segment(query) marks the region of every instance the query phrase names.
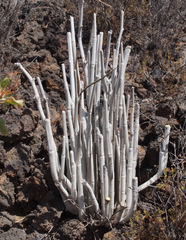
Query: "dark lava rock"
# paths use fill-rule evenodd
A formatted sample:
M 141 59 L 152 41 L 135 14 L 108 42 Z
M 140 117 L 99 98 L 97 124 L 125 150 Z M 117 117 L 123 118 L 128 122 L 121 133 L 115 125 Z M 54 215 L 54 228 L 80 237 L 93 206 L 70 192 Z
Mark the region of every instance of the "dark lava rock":
M 0 179 L 0 210 L 2 211 L 7 209 L 11 207 L 12 207 L 15 202 L 15 196 L 14 198 L 15 193 L 15 189 L 14 185 L 9 179 L 6 174 L 7 173 L 2 173 Z
M 145 160 L 147 164 L 146 164 L 147 166 L 145 167 L 151 168 L 153 169 L 155 165 L 158 165 L 159 157 L 159 146 L 157 142 L 158 141 L 154 141 L 150 142 L 150 143 L 147 150 L 145 159 L 144 162 Z
M 4 142 L 2 141 L 0 141 L 0 164 L 3 164 L 6 159 L 6 152 L 4 148 Z
M 172 117 L 174 117 L 174 116 L 177 111 L 177 107 L 175 103 L 172 99 L 171 97 L 170 99 L 166 99 L 162 101 L 160 101 L 157 107 L 156 111 L 156 115 L 161 117 L 168 118 L 168 119 Z
M 26 54 L 31 51 L 33 51 L 35 50 L 38 43 L 38 40 L 41 40 L 44 36 L 44 34 L 42 30 L 41 25 L 40 25 L 35 21 L 31 21 L 33 22 L 26 22 L 24 28 L 24 29 L 20 36 L 18 36 L 16 40 L 15 45 L 21 51 L 22 55 L 20 59 L 21 61 L 25 60 L 25 54 Z
M 4 163 L 4 166 L 8 168 L 13 169 L 16 173 L 16 174 L 19 179 L 19 181 L 23 182 L 26 176 L 30 171 L 30 164 L 29 160 L 31 157 L 30 147 L 22 143 L 20 143 L 16 145 L 8 151 L 7 152 L 7 159 Z
M 146 88 L 140 87 L 141 88 L 137 88 L 136 91 L 138 96 L 143 99 L 148 97 L 148 90 Z
M 27 234 L 26 239 L 27 240 L 43 240 L 41 239 L 46 240 L 48 239 L 44 237 L 47 235 L 36 231 L 31 232 L 33 233 Z
M 122 235 L 117 229 L 112 229 L 112 231 L 110 231 L 104 234 L 103 238 L 101 239 L 106 240 L 120 240 L 118 239 L 122 240 L 126 240 L 127 239 L 123 236 Z
M 64 209 L 64 205 L 61 199 L 60 199 L 55 196 L 54 195 L 52 191 L 49 191 L 44 198 L 44 199 L 37 207 L 35 211 L 36 213 L 34 218 L 32 222 L 32 227 L 33 225 L 34 229 L 40 232 L 49 232 L 52 228 L 57 220 L 59 220 L 61 216 L 61 214 Z
M 64 240 L 62 239 L 71 240 L 75 240 L 86 239 L 84 237 L 86 233 L 86 228 L 83 223 L 76 219 L 72 219 L 65 222 L 65 223 L 58 228 L 56 234 L 55 233 L 55 238 L 51 238 L 53 239 L 57 239 Z
M 33 138 L 32 139 L 30 144 L 31 150 L 34 156 L 36 156 L 42 151 L 43 147 L 43 139 L 45 136 L 45 131 L 41 124 L 38 124 L 38 125 L 35 129 Z
M 7 213 L 9 212 L 3 211 L 0 213 L 0 229 L 5 231 L 9 230 L 12 226 L 13 219 L 16 217 L 13 217 L 9 214 Z
M 36 122 L 35 115 L 31 109 L 23 109 L 25 110 L 19 109 L 12 109 L 9 111 L 4 115 L 2 115 L 2 118 L 5 119 L 6 122 L 6 126 L 9 130 L 9 134 L 6 136 L 2 136 L 0 133 L 0 139 L 4 141 L 5 143 L 8 142 L 8 145 L 16 139 L 16 141 L 19 140 L 27 139 L 33 136 L 33 131 L 35 127 Z
M 162 70 L 160 68 L 157 68 L 153 69 L 151 73 L 152 77 L 156 80 L 160 80 L 162 78 L 163 74 Z
M 6 232 L 5 232 L 1 234 L 0 235 L 0 240 L 24 240 L 26 239 L 26 235 L 25 231 L 17 228 L 11 228 L 11 229 Z
M 182 97 L 182 98 L 176 101 L 177 107 L 178 105 L 178 110 L 177 114 L 178 122 L 182 125 L 184 125 L 184 123 L 186 119 L 186 98 Z
M 22 184 L 18 186 L 17 190 L 18 192 L 16 195 L 16 204 L 21 208 L 23 212 L 27 214 L 36 207 L 37 204 L 41 201 L 48 191 L 48 188 L 44 179 L 36 177 L 37 176 L 31 176 L 27 178 L 26 177 Z

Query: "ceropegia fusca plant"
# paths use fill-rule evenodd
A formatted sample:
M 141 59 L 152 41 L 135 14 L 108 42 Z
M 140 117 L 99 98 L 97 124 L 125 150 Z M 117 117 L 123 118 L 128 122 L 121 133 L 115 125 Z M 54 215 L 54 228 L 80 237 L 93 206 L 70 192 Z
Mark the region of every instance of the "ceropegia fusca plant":
M 124 96 L 125 73 L 131 49 L 129 45 L 124 50 L 121 40 L 124 27 L 124 12 L 121 10 L 121 23 L 119 36 L 114 48 L 112 57 L 110 53 L 112 31 L 108 31 L 107 38 L 106 53 L 103 52 L 103 32 L 97 33 L 96 14 L 94 14 L 92 31 L 87 53 L 85 54 L 82 38 L 83 20 L 83 1 L 80 1 L 79 23 L 77 41 L 75 35 L 74 18 L 70 16 L 71 32 L 67 33 L 70 87 L 67 81 L 65 66 L 66 65 L 62 64 L 63 81 L 66 97 L 66 111 L 62 111 L 62 123 L 63 127 L 62 146 L 62 153 L 59 157 L 52 132 L 48 102 L 41 81 L 38 76 L 35 80 L 20 63 L 16 64 L 24 73 L 32 85 L 34 91 L 36 104 L 46 131 L 51 172 L 52 177 L 61 195 L 67 209 L 70 213 L 78 214 L 80 221 L 93 219 L 94 223 L 105 224 L 111 224 L 124 223 L 132 217 L 137 206 L 139 192 L 153 183 L 160 177 L 167 164 L 170 126 L 165 126 L 165 131 L 164 138 L 160 146 L 159 159 L 159 168 L 157 174 L 142 185 L 138 186 L 138 179 L 136 176 L 136 172 L 138 149 L 138 142 L 140 107 L 138 103 L 135 103 L 134 90 L 133 87 L 131 96 Z M 79 63 L 76 59 L 79 50 L 84 76 L 84 82 L 80 77 Z M 36 87 L 36 80 L 40 90 Z

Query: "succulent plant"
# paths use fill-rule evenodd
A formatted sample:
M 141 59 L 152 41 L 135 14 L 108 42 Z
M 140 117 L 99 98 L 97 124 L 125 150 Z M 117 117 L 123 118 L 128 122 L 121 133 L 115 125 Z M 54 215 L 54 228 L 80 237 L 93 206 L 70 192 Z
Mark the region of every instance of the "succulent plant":
M 62 153 L 59 157 L 52 132 L 48 103 L 40 78 L 36 78 L 40 91 L 38 91 L 35 80 L 23 67 L 20 63 L 17 63 L 32 85 L 35 95 L 35 99 L 47 136 L 51 173 L 54 182 L 60 193 L 68 211 L 78 215 L 80 220 L 91 220 L 95 224 L 114 224 L 127 222 L 133 215 L 136 209 L 138 200 L 138 193 L 153 183 L 159 178 L 167 164 L 170 126 L 165 126 L 165 135 L 160 147 L 159 160 L 159 168 L 157 174 L 142 185 L 138 186 L 138 179 L 136 176 L 136 169 L 137 161 L 140 108 L 139 104 L 135 102 L 134 90 L 133 86 L 131 100 L 129 95 L 124 96 L 125 73 L 131 49 L 129 45 L 123 51 L 123 45 L 121 41 L 123 30 L 124 12 L 121 10 L 121 23 L 119 36 L 113 52 L 113 56 L 110 56 L 110 48 L 112 31 L 108 31 L 106 51 L 105 57 L 102 49 L 103 39 L 103 32 L 97 34 L 96 19 L 96 13 L 94 17 L 92 31 L 87 53 L 85 54 L 82 38 L 83 18 L 83 1 L 81 0 L 80 5 L 78 35 L 78 48 L 76 47 L 76 42 L 73 17 L 70 18 L 71 26 L 71 32 L 67 32 L 67 36 L 69 59 L 69 66 L 70 86 L 69 88 L 64 64 L 62 64 L 63 81 L 66 97 L 66 105 L 67 111 L 62 112 L 63 135 L 62 140 Z M 84 82 L 80 77 L 79 63 L 77 60 L 78 49 L 79 49 L 84 76 Z M 44 105 L 41 104 L 43 99 Z

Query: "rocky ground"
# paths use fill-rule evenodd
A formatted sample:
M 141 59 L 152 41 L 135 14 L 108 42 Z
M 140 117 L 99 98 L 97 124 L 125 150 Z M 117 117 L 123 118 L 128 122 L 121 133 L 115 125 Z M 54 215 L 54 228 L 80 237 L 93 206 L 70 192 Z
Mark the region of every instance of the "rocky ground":
M 65 99 L 60 65 L 65 62 L 68 66 L 66 34 L 69 29 L 69 16 L 73 15 L 77 24 L 78 14 L 76 1 L 57 1 L 21 0 L 15 5 L 16 1 L 4 1 L 0 2 L 0 53 L 1 59 L 0 80 L 7 76 L 14 82 L 21 80 L 15 95 L 17 99 L 24 99 L 25 103 L 23 108 L 0 105 L 0 115 L 5 121 L 10 133 L 6 136 L 0 135 L 0 239 L 14 240 L 55 239 L 129 239 L 125 233 L 125 227 L 120 226 L 112 229 L 107 229 L 103 227 L 93 227 L 86 223 L 82 223 L 75 217 L 66 212 L 59 194 L 53 183 L 50 173 L 45 132 L 41 124 L 40 118 L 34 102 L 32 89 L 27 80 L 15 66 L 14 62 L 19 62 L 34 76 L 40 76 L 49 100 L 52 119 L 52 125 L 55 139 L 60 151 L 61 145 L 62 129 L 60 112 L 65 108 Z M 169 151 L 169 167 L 173 165 L 184 164 L 184 135 L 186 104 L 185 65 L 186 56 L 185 47 L 186 38 L 184 24 L 185 17 L 184 7 L 175 0 L 167 8 L 165 4 L 158 1 L 168 19 L 164 19 L 158 10 L 149 5 L 145 8 L 141 1 L 125 1 L 126 19 L 126 26 L 123 40 L 125 45 L 132 45 L 132 51 L 127 72 L 127 82 L 126 91 L 130 92 L 131 86 L 135 86 L 135 95 L 141 106 L 139 152 L 139 172 L 138 177 L 141 182 L 156 171 L 158 162 L 158 146 L 163 133 L 163 127 L 167 124 L 171 124 L 171 133 Z M 114 38 L 116 38 L 119 31 L 119 15 L 118 7 L 122 3 L 118 0 L 111 9 L 98 1 L 86 1 L 85 8 L 85 19 L 84 42 L 87 43 L 89 34 L 92 12 L 97 9 L 99 30 L 106 32 L 111 28 L 115 29 Z M 148 196 L 151 190 L 140 197 L 139 208 L 149 203 Z M 149 23 L 151 18 L 155 19 L 156 13 L 160 18 Z M 182 239 L 175 236 L 168 239 Z M 104 1 L 111 5 L 113 1 Z M 148 8 L 152 11 L 149 19 L 149 13 Z M 176 13 L 170 12 L 175 8 Z M 134 239 L 146 239 L 138 237 Z

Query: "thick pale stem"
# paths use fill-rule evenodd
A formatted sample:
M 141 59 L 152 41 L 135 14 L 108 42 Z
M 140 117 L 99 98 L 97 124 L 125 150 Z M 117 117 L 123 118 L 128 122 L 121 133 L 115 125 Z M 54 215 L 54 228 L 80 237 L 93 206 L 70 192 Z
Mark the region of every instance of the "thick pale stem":
M 100 172 L 100 176 L 101 192 L 101 207 L 103 216 L 105 216 L 105 194 L 104 190 L 105 192 L 104 185 L 104 176 L 103 169 L 105 164 L 105 160 L 104 149 L 103 136 L 101 135 L 99 136 L 100 140 L 100 159 L 99 164 Z
M 128 128 L 127 117 L 125 102 L 125 98 L 123 96 L 123 109 L 124 107 L 123 114 L 123 131 L 124 139 L 124 143 L 126 147 L 126 151 L 124 152 L 126 152 L 126 156 L 128 159 L 129 144 Z
M 167 125 L 165 127 L 164 139 L 160 147 L 159 158 L 159 168 L 157 174 L 156 174 L 151 178 L 147 181 L 139 186 L 138 189 L 139 192 L 143 190 L 151 185 L 159 179 L 163 173 L 163 171 L 166 167 L 167 166 L 168 154 L 168 147 L 170 132 L 170 127 L 171 126 Z
M 71 169 L 70 164 L 71 166 L 70 162 L 69 149 L 69 143 L 67 130 L 66 115 L 65 111 L 62 111 L 62 123 L 63 131 L 65 138 L 66 156 L 66 160 L 67 172 L 67 176 L 70 180 L 71 178 Z
M 72 44 L 71 33 L 69 32 L 68 31 L 67 36 L 68 49 L 69 55 L 69 66 L 70 78 L 71 94 L 72 98 L 72 102 L 75 103 L 75 86 L 74 71 L 74 62 L 73 57 Z
M 96 49 L 97 39 L 96 20 L 96 15 L 94 12 L 94 23 L 93 23 L 94 25 L 93 40 L 92 54 L 91 65 L 90 77 L 90 81 L 89 84 L 93 83 L 94 82 L 95 72 L 96 55 Z M 93 92 L 93 86 L 90 86 L 88 91 L 89 93 L 88 100 L 88 104 L 90 110 L 92 96 Z
M 75 155 L 76 150 L 75 152 L 76 149 L 75 146 L 75 136 L 74 129 L 72 121 L 72 117 L 71 112 L 70 110 L 67 110 L 67 115 L 69 126 L 70 137 L 71 143 L 71 148 Z
M 111 39 L 112 31 L 109 31 L 107 36 L 107 40 L 106 53 L 105 67 L 105 71 L 107 71 L 108 67 L 109 59 L 110 55 L 110 51 Z
M 83 5 L 84 1 L 82 0 L 80 0 L 80 5 L 79 10 L 80 8 L 79 13 L 79 20 L 78 35 L 78 41 L 81 55 L 83 63 L 85 63 L 85 57 L 82 41 L 82 37 L 83 21 Z
M 73 151 L 70 151 L 70 155 L 72 166 L 72 180 L 71 191 L 71 195 L 74 200 L 76 200 L 77 196 L 77 178 L 76 169 L 76 165 L 74 161 L 74 155 Z
M 32 77 L 20 63 L 15 63 L 15 65 L 19 67 L 28 79 L 31 84 L 35 95 L 34 98 L 36 102 L 38 110 L 40 114 L 42 120 L 45 120 L 46 117 L 45 116 L 42 106 L 40 97 L 35 83 L 35 79 L 33 78 Z
M 139 128 L 139 123 L 140 109 L 139 104 L 136 104 L 136 114 L 135 119 L 134 134 L 134 139 L 133 150 L 134 148 L 133 153 L 133 167 L 132 165 L 133 173 L 133 179 L 136 175 L 136 170 L 137 162 L 138 148 L 138 144 Z
M 76 66 L 77 57 L 76 56 L 76 45 L 75 34 L 74 23 L 74 19 L 71 15 L 70 17 L 71 28 L 72 42 L 72 48 L 73 52 L 74 66 Z
M 121 168 L 120 155 L 120 147 L 118 139 L 118 138 L 115 134 L 115 141 L 116 151 L 115 156 L 116 154 L 115 161 L 115 167 L 116 165 L 115 172 L 115 198 L 117 203 L 121 202 L 120 201 L 121 184 L 120 180 L 121 180 L 120 176 L 121 172 Z
M 59 183 L 58 171 L 57 166 L 58 168 L 57 164 L 58 166 L 56 155 L 56 150 L 55 152 L 56 147 L 54 142 L 53 137 L 51 126 L 51 123 L 49 119 L 45 119 L 44 122 L 44 124 L 46 132 L 47 137 L 48 149 L 50 164 L 51 174 L 55 184 L 58 185 Z
M 109 192 L 109 188 L 108 183 L 109 185 L 108 176 L 108 170 L 105 164 L 103 167 L 103 171 L 104 187 L 104 191 L 105 207 L 105 211 L 106 217 L 109 217 L 109 209 L 110 201 Z
M 44 100 L 46 112 L 46 118 L 50 119 L 50 113 L 48 104 L 48 100 L 45 94 L 41 81 L 39 77 L 36 78 L 40 89 L 42 100 Z
M 124 27 L 124 13 L 125 12 L 121 11 L 121 20 L 120 31 L 116 46 L 116 67 L 118 63 L 118 61 L 119 51 L 121 39 L 123 33 Z
M 66 143 L 65 136 L 63 136 L 62 147 L 61 162 L 60 178 L 61 181 L 64 177 L 65 167 L 65 162 L 66 148 Z
M 136 177 L 132 179 L 132 199 L 131 206 L 126 216 L 125 216 L 121 219 L 120 223 L 123 223 L 121 224 L 128 222 L 133 215 L 137 208 L 138 198 L 138 178 Z
M 99 205 L 95 195 L 91 187 L 86 180 L 82 180 L 82 183 L 84 187 L 85 187 L 88 192 L 88 194 L 91 200 L 93 207 L 93 208 L 96 214 L 97 212 L 97 215 L 100 211 Z
M 123 148 L 123 149 L 121 168 L 121 195 L 120 200 L 121 198 L 121 202 L 124 206 L 126 199 L 126 165 L 125 150 L 125 144 Z
M 62 64 L 62 70 L 64 82 L 64 86 L 66 101 L 67 109 L 70 110 L 71 110 L 71 106 L 75 104 L 72 102 L 72 100 L 69 89 L 66 76 L 65 66 L 66 65 Z
M 84 220 L 84 213 L 85 215 L 84 210 L 85 207 L 84 202 L 84 195 L 82 182 L 82 178 L 81 163 L 80 163 L 78 164 L 77 165 L 77 179 L 78 191 L 77 195 L 78 199 L 78 205 L 79 209 L 78 207 L 79 218 L 80 220 Z

